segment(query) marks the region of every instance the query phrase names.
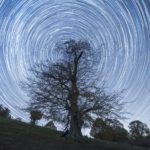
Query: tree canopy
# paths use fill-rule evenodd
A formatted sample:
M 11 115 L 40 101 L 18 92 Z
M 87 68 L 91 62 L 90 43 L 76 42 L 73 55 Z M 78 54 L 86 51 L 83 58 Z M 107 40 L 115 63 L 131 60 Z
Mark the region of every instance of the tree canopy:
M 42 113 L 40 111 L 36 110 L 31 110 L 30 113 L 31 124 L 34 124 L 35 125 L 37 121 L 41 119 L 42 117 Z

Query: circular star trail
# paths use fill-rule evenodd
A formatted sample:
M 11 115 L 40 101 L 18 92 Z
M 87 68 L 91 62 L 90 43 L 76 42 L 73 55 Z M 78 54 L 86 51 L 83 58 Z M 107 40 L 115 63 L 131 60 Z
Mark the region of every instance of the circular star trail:
M 104 76 L 101 80 L 105 81 L 110 91 L 119 91 L 123 89 L 127 89 L 124 96 L 124 101 L 130 102 L 126 108 L 131 113 L 130 120 L 139 119 L 147 123 L 150 121 L 148 117 L 150 110 L 150 59 L 150 1 L 148 0 L 97 0 L 5 0 L 1 0 L 0 3 L 0 102 L 11 110 L 13 116 L 27 119 L 27 115 L 19 109 L 26 106 L 29 99 L 19 86 L 20 82 L 26 79 L 28 75 L 28 69 L 32 67 L 35 63 L 48 59 L 55 61 L 58 56 L 54 51 L 55 44 L 60 41 L 70 39 L 84 39 L 90 42 L 94 50 L 93 53 L 97 53 L 102 45 L 102 58 L 97 68 L 98 68 L 96 76 L 100 76 L 100 72 L 102 72 Z

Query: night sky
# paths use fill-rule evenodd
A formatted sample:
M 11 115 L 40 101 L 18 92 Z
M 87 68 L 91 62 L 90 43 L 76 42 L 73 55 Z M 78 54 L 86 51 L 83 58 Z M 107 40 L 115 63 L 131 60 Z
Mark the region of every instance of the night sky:
M 93 48 L 95 53 L 100 50 L 101 45 L 102 58 L 99 62 L 95 76 L 100 76 L 101 72 L 103 76 L 100 81 L 106 81 L 106 85 L 108 91 L 119 91 L 123 89 L 126 89 L 123 100 L 126 102 L 132 102 L 126 105 L 126 110 L 132 114 L 128 117 L 131 119 L 125 121 L 125 125 L 132 120 L 139 119 L 150 126 L 150 0 L 0 0 L 0 103 L 9 108 L 11 110 L 13 117 L 20 117 L 27 121 L 29 116 L 24 112 L 19 109 L 21 108 L 25 108 L 29 99 L 19 85 L 20 82 L 24 80 L 29 76 L 28 69 L 32 67 L 35 63 L 48 59 L 54 61 L 59 57 L 54 51 L 55 44 L 60 41 L 70 39 L 84 39 L 90 42 Z

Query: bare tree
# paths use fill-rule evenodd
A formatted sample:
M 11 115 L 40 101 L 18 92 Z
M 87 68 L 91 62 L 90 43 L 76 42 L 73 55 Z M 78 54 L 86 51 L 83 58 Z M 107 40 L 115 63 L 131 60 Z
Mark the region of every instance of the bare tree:
M 31 98 L 31 102 L 29 108 L 39 110 L 47 117 L 55 121 L 63 123 L 68 131 L 69 129 L 68 136 L 73 138 L 78 139 L 82 138 L 81 128 L 85 125 L 90 125 L 89 123 L 93 121 L 93 115 L 101 117 L 110 116 L 120 117 L 123 104 L 121 101 L 119 94 L 115 93 L 111 94 L 106 94 L 104 87 L 98 85 L 99 82 L 95 75 L 96 73 L 97 66 L 99 62 L 100 56 L 95 53 L 90 45 L 87 41 L 80 41 L 70 40 L 63 43 L 57 44 L 55 50 L 57 54 L 57 62 L 46 61 L 35 65 L 31 70 L 31 75 L 23 85 L 27 92 Z

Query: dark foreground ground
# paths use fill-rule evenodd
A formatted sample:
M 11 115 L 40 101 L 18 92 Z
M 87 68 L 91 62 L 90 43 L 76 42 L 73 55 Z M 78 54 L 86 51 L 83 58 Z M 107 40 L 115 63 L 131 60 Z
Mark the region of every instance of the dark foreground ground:
M 85 143 L 80 143 L 74 142 L 71 140 L 67 140 L 61 137 L 59 132 L 54 131 L 46 128 L 33 126 L 25 123 L 18 122 L 18 121 L 2 119 L 0 117 L 0 150 L 149 150 L 142 148 L 125 144 L 114 143 L 105 141 L 95 140 L 87 139 L 89 140 Z

